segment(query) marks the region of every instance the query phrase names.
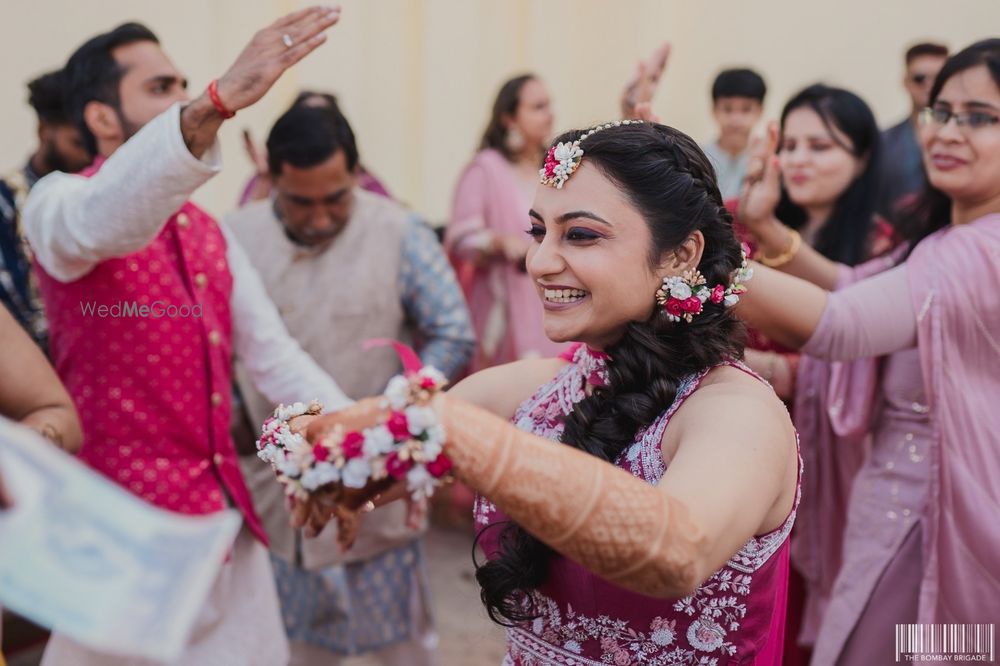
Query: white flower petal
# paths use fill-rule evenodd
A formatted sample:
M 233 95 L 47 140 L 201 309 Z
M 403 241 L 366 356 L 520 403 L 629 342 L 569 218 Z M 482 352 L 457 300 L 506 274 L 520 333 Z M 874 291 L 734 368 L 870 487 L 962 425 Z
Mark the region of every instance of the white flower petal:
M 425 466 L 417 464 L 408 471 L 406 476 L 408 489 L 414 497 L 416 499 L 426 498 L 431 496 L 437 483 L 435 479 L 430 475 Z
M 412 435 L 417 436 L 437 423 L 437 416 L 433 409 L 427 407 L 411 406 L 405 409 L 404 413 L 407 419 L 408 429 Z
M 362 451 L 365 458 L 371 458 L 388 453 L 394 449 L 394 440 L 393 436 L 386 426 L 382 425 L 363 430 L 364 441 Z
M 423 442 L 422 450 L 426 460 L 431 461 L 435 460 L 443 451 L 443 447 L 441 443 L 432 441 Z
M 388 400 L 391 408 L 395 410 L 403 409 L 409 400 L 410 394 L 410 383 L 408 379 L 402 375 L 395 375 L 388 383 L 384 395 Z
M 287 458 L 276 460 L 276 467 L 280 472 L 286 476 L 292 477 L 294 478 L 299 476 L 303 472 L 299 464 L 295 459 Z
M 448 382 L 446 376 L 439 370 L 433 366 L 424 366 L 419 373 L 421 377 L 427 378 L 433 381 L 438 386 L 443 385 Z
M 366 460 L 362 458 L 355 458 L 347 462 L 341 473 L 341 478 L 344 486 L 351 488 L 362 488 L 366 485 L 371 474 L 371 470 L 370 466 Z
M 692 293 L 690 286 L 682 281 L 678 280 L 670 285 L 670 292 L 673 297 L 682 300 L 684 300 L 691 297 Z

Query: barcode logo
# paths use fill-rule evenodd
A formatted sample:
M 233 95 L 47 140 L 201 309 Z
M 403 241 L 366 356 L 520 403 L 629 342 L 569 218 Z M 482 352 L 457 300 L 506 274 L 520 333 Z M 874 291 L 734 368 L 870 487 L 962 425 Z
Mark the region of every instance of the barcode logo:
M 895 638 L 896 662 L 906 661 L 929 662 L 978 662 L 989 663 L 995 660 L 995 624 L 897 624 Z

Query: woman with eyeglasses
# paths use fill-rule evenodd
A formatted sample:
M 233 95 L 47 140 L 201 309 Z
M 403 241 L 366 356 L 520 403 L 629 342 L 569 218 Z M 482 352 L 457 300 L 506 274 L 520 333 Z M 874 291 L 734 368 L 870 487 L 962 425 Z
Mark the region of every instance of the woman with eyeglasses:
M 824 612 L 813 657 L 814 664 L 891 663 L 899 623 L 977 623 L 995 618 L 1000 591 L 1000 421 L 995 404 L 1000 397 L 1000 38 L 975 43 L 948 60 L 932 87 L 929 107 L 922 113 L 921 144 L 929 185 L 898 226 L 908 245 L 901 254 L 852 270 L 826 259 L 773 217 L 780 166 L 765 147 L 756 154 L 757 170 L 741 204 L 742 218 L 778 271 L 760 267 L 755 284 L 737 310 L 741 317 L 767 335 L 809 355 L 833 361 L 880 358 L 865 368 L 846 364 L 840 382 L 853 382 L 847 402 L 828 401 L 816 417 L 841 434 L 858 428 L 871 430 L 873 447 L 851 489 L 841 565 Z M 919 360 L 914 364 L 901 354 L 910 348 Z M 844 391 L 834 380 L 829 391 Z

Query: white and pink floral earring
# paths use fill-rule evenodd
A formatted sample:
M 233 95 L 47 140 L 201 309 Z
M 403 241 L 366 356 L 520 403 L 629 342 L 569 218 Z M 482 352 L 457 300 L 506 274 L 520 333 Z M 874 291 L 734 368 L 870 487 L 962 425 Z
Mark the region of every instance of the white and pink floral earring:
M 670 276 L 662 278 L 662 283 L 656 293 L 656 303 L 663 308 L 669 320 L 673 322 L 685 321 L 690 324 L 694 317 L 702 312 L 705 303 L 722 304 L 726 307 L 731 307 L 739 302 L 739 296 L 747 291 L 745 283 L 752 278 L 753 271 L 748 262 L 746 249 L 744 245 L 741 266 L 733 273 L 729 287 L 719 284 L 710 289 L 703 275 L 697 269 L 690 269 L 679 276 Z

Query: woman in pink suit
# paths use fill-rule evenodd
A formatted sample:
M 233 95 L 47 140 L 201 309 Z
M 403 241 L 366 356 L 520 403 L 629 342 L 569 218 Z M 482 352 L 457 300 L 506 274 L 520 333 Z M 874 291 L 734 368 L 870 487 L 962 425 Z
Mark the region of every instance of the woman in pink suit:
M 456 188 L 451 217 L 445 236 L 446 247 L 451 254 L 467 297 L 479 344 L 472 370 L 525 358 L 554 356 L 563 348 L 545 336 L 542 324 L 542 310 L 531 279 L 525 269 L 525 259 L 529 245 L 527 212 L 538 180 L 538 170 L 547 140 L 552 133 L 553 119 L 549 94 L 542 82 L 533 75 L 525 74 L 503 83 L 494 103 L 491 118 L 480 144 L 480 151 L 464 171 Z
M 995 404 L 1000 395 L 1000 120 L 1000 39 L 976 43 L 948 60 L 933 87 L 920 138 L 930 186 L 899 228 L 909 244 L 893 255 L 851 270 L 831 262 L 806 246 L 772 216 L 778 165 L 761 153 L 759 180 L 743 197 L 743 218 L 768 256 L 779 257 L 780 270 L 806 281 L 764 269 L 738 312 L 767 335 L 811 355 L 841 363 L 810 415 L 816 422 L 803 426 L 836 445 L 870 430 L 874 445 L 850 492 L 842 562 L 827 599 L 814 654 L 816 664 L 889 663 L 894 657 L 896 624 L 988 622 L 995 618 L 1000 589 L 1000 529 L 992 518 L 1000 508 L 1000 469 Z M 831 511 L 846 489 L 828 488 L 820 500 Z

